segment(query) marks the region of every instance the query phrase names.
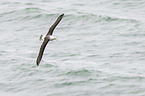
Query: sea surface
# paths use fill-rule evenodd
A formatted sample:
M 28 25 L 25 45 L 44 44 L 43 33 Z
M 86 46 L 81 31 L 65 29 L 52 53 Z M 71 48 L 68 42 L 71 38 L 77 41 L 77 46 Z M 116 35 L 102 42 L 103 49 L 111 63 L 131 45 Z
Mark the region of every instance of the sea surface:
M 0 3 L 0 96 L 145 96 L 145 0 L 1 0 Z M 49 42 L 45 50 L 40 66 L 36 66 L 36 60 L 42 41 L 39 41 L 40 35 L 47 33 L 50 27 L 55 21 L 59 15 L 64 14 L 64 17 L 55 30 L 53 35 L 59 40 Z

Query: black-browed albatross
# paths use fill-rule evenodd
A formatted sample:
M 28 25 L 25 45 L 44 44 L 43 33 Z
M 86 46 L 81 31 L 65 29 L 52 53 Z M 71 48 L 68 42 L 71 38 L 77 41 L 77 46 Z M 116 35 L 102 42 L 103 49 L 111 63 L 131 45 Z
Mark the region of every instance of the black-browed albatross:
M 62 19 L 64 15 L 65 14 L 61 14 L 57 19 L 55 22 L 50 28 L 47 34 L 46 35 L 46 36 L 41 35 L 40 38 L 40 40 L 43 40 L 44 38 L 44 40 L 41 46 L 38 56 L 36 62 L 38 67 L 39 65 L 39 64 L 42 58 L 44 51 L 45 48 L 48 42 L 54 40 L 58 40 L 56 38 L 52 36 L 53 32 L 55 28 Z

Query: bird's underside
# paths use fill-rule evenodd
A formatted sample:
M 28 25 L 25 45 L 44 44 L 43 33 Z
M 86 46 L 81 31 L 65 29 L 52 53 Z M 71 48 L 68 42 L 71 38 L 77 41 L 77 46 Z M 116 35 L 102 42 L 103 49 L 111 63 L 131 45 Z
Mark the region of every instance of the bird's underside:
M 38 67 L 38 65 L 39 65 L 41 60 L 46 46 L 49 41 L 50 41 L 49 38 L 44 38 L 44 40 L 40 48 L 40 49 L 36 62 Z M 55 22 L 50 28 L 46 36 L 52 35 L 54 30 L 59 23 L 62 19 L 64 15 L 65 14 L 61 14 L 57 19 Z

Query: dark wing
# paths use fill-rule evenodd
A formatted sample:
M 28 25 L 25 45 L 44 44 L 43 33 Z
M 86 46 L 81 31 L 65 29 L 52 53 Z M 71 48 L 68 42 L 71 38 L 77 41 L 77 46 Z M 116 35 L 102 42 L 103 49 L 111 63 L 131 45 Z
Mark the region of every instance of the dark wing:
M 39 64 L 42 58 L 43 54 L 44 51 L 46 46 L 49 41 L 49 39 L 45 38 L 41 46 L 38 57 L 37 56 L 37 61 L 36 62 L 38 67 L 39 65 Z
M 37 62 L 37 66 L 38 66 L 41 60 L 46 46 L 49 41 L 49 39 L 47 38 L 45 38 L 41 46 L 37 59 L 36 64 Z M 46 34 L 48 35 L 52 35 L 53 31 L 58 24 L 61 20 L 64 14 L 62 14 L 62 16 L 61 14 L 52 26 L 51 26 L 48 33 Z
M 52 35 L 53 32 L 55 28 L 61 20 L 63 18 L 64 14 L 61 14 L 57 19 L 53 25 L 51 26 L 47 34 L 48 35 Z

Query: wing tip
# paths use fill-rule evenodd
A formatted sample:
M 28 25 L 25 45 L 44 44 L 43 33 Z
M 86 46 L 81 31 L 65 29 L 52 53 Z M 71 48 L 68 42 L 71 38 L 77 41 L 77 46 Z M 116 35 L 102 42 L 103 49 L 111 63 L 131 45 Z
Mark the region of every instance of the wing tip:
M 60 16 L 64 16 L 64 13 L 60 15 Z
M 40 61 L 37 60 L 36 63 L 38 67 L 39 65 Z

